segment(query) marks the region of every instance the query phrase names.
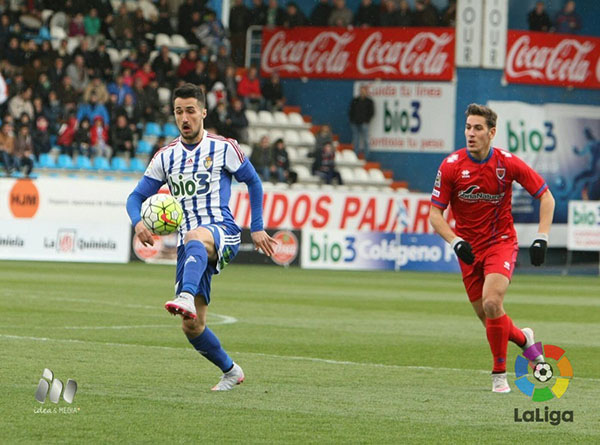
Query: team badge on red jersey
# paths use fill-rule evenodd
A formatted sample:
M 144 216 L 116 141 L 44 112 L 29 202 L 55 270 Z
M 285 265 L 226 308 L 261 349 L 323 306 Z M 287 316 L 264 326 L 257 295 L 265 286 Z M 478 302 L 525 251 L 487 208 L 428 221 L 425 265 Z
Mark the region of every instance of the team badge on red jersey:
M 506 170 L 507 169 L 503 167 L 501 168 L 496 168 L 496 174 L 498 178 L 498 179 L 503 180 L 505 176 Z

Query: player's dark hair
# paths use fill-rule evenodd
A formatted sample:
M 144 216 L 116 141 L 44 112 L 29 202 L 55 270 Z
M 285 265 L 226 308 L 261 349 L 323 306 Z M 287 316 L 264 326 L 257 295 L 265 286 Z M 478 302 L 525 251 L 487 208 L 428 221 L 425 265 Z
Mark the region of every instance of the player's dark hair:
M 490 108 L 486 106 L 478 104 L 473 103 L 468 105 L 467 109 L 465 113 L 466 117 L 472 115 L 481 116 L 485 118 L 488 128 L 492 128 L 496 127 L 497 118 L 497 114 Z
M 204 92 L 201 88 L 191 83 L 186 83 L 181 86 L 177 88 L 173 91 L 173 104 L 176 98 L 196 98 L 200 104 L 202 109 L 206 107 L 206 101 L 205 97 Z

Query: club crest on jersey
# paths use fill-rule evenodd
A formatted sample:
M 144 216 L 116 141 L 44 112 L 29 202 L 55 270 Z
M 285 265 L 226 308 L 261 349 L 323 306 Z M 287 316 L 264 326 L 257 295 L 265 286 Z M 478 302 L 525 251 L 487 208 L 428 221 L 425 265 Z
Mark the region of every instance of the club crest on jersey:
M 498 179 L 503 180 L 505 176 L 506 170 L 507 169 L 503 167 L 501 168 L 496 168 L 496 174 Z
M 204 159 L 203 164 L 204 166 L 207 170 L 210 169 L 213 164 L 213 160 L 212 160 L 211 156 L 208 156 Z

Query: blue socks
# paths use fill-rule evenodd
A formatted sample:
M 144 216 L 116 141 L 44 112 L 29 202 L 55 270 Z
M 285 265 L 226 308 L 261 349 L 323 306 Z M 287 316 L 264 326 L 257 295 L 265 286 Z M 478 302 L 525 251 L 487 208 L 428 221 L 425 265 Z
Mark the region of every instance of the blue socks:
M 213 332 L 207 327 L 206 327 L 203 333 L 192 339 L 188 339 L 195 349 L 202 355 L 222 370 L 224 373 L 230 370 L 233 366 L 233 362 L 232 360 L 222 347 L 219 340 Z
M 185 259 L 181 292 L 188 292 L 195 297 L 198 292 L 199 285 L 202 276 L 207 267 L 208 257 L 206 249 L 202 242 L 197 240 L 192 240 L 185 244 Z

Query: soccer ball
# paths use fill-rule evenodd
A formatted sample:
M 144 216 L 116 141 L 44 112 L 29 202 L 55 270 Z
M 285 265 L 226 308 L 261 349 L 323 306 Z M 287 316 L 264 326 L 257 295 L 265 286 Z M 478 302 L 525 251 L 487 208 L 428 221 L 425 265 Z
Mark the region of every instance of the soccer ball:
M 178 228 L 182 220 L 183 214 L 182 208 L 178 201 L 171 195 L 158 193 L 150 197 L 143 203 L 141 211 L 142 220 L 145 226 L 152 232 L 157 235 L 166 235 L 175 232 Z
M 551 379 L 553 375 L 553 371 L 551 365 L 548 363 L 543 362 L 535 365 L 533 376 L 539 381 L 543 383 Z

